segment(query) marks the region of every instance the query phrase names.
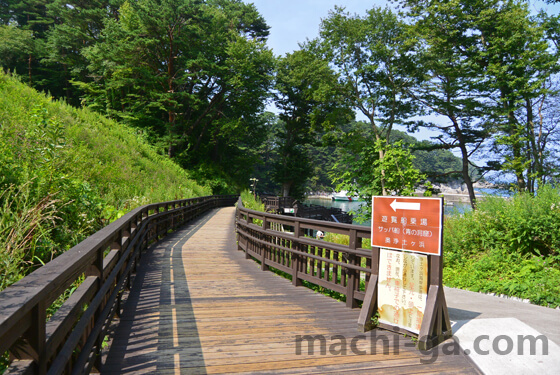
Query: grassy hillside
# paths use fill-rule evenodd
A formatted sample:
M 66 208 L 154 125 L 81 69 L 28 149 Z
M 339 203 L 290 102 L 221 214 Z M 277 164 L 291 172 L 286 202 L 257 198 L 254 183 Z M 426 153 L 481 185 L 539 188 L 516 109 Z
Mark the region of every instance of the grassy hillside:
M 187 172 L 157 152 L 143 140 L 141 135 L 134 130 L 87 110 L 77 109 L 37 92 L 10 76 L 0 74 L 0 290 L 16 281 L 35 267 L 61 253 L 132 208 L 148 203 L 212 194 L 211 188 L 196 183 Z

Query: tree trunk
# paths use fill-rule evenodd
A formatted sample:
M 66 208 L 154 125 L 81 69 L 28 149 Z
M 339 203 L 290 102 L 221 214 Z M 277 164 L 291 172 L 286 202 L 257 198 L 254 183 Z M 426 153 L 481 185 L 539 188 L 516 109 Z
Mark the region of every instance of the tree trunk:
M 511 144 L 513 159 L 512 169 L 516 177 L 518 189 L 520 191 L 524 191 L 526 187 L 525 179 L 523 175 L 524 170 L 522 164 L 522 160 L 524 160 L 522 153 L 522 143 L 520 130 L 513 111 L 511 108 L 515 108 L 513 101 L 508 99 L 504 101 L 505 110 L 507 111 L 507 125 L 506 134 L 512 139 Z M 502 88 L 501 90 L 502 98 L 507 98 L 506 94 L 507 90 Z
M 385 171 L 383 168 L 381 171 L 381 177 L 380 182 L 381 180 L 382 195 L 387 197 L 388 193 L 385 187 Z M 381 140 L 380 139 L 380 136 L 376 126 L 374 118 L 372 113 L 370 117 L 370 121 L 372 125 L 375 135 L 377 141 Z M 378 151 L 380 161 L 384 161 L 383 160 L 385 156 L 384 149 L 383 151 L 382 149 Z M 385 138 L 388 145 L 390 130 L 387 131 L 386 138 Z
M 282 196 L 285 197 L 289 197 L 290 190 L 292 183 L 293 182 L 286 182 L 282 183 Z
M 534 115 L 533 110 L 532 103 L 530 99 L 526 99 L 527 115 L 527 135 L 530 145 L 531 154 L 533 162 L 532 171 L 537 173 L 532 178 L 530 186 L 531 192 L 535 192 L 535 180 L 540 182 L 544 175 L 544 170 L 542 161 L 541 157 L 543 152 L 540 152 L 540 148 L 536 141 L 534 121 Z M 529 172 L 528 174 L 529 178 L 531 175 Z
M 168 150 L 168 157 L 171 158 L 173 157 L 174 153 L 174 147 L 172 139 L 169 141 Z
M 168 59 L 168 68 L 167 75 L 168 93 L 173 96 L 174 90 L 174 65 L 175 57 L 174 52 L 173 35 L 171 31 L 169 33 L 169 41 L 170 47 Z M 176 115 L 175 109 L 171 107 L 168 110 L 168 120 L 169 138 L 170 136 L 169 142 L 168 155 L 171 159 L 174 153 L 173 134 L 174 136 Z
M 65 92 L 66 98 L 67 103 L 71 103 L 71 97 L 69 81 L 70 80 L 68 71 L 68 67 L 66 63 L 63 63 L 64 77 Z M 66 56 L 67 55 L 63 55 L 63 59 L 65 60 Z
M 29 84 L 31 87 L 32 83 L 32 56 L 30 53 L 28 56 L 28 70 Z
M 476 198 L 474 190 L 473 182 L 471 178 L 469 173 L 469 169 L 468 150 L 466 149 L 466 145 L 462 144 L 460 146 L 462 157 L 462 176 L 465 184 L 466 184 L 469 196 L 470 203 L 472 208 L 475 209 L 476 207 Z
M 470 176 L 469 171 L 469 155 L 466 143 L 464 138 L 463 133 L 455 116 L 451 113 L 449 117 L 452 121 L 454 127 L 461 152 L 462 160 L 462 175 L 464 183 L 467 187 L 470 203 L 473 210 L 476 209 L 476 198 L 474 190 L 473 182 Z
M 381 171 L 381 179 L 382 195 L 387 197 L 388 193 L 385 187 L 385 171 L 383 168 Z M 379 150 L 379 157 L 381 161 L 384 159 L 384 152 L 383 150 Z

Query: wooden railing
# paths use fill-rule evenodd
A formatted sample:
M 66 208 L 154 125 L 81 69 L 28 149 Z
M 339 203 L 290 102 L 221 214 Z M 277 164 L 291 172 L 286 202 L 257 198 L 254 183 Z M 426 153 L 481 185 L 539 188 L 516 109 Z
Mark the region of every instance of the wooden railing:
M 12 361 L 6 373 L 37 374 L 88 373 L 94 368 L 100 371 L 100 354 L 105 336 L 112 319 L 121 312 L 121 298 L 123 291 L 131 286 L 131 276 L 135 271 L 144 250 L 151 244 L 160 240 L 172 231 L 210 209 L 234 204 L 238 196 L 210 196 L 148 205 L 135 209 L 0 293 L 0 354 L 9 351 Z M 74 292 L 48 320 L 47 309 L 74 284 L 83 280 Z
M 283 213 L 284 208 L 293 208 L 294 202 L 296 201 L 294 198 L 290 197 L 266 196 L 262 196 L 261 199 L 265 205 L 266 211 L 271 212 L 279 213 Z
M 312 219 L 352 224 L 353 216 L 343 211 L 339 208 L 333 207 L 327 207 L 319 205 L 305 204 L 298 202 L 294 204 L 296 216 L 298 217 Z
M 259 261 L 263 270 L 272 267 L 291 275 L 293 285 L 300 286 L 303 280 L 345 295 L 347 306 L 354 308 L 365 298 L 365 293 L 372 271 L 378 264 L 372 265 L 372 250 L 362 248 L 362 239 L 371 239 L 371 231 L 368 227 L 277 215 L 246 209 L 239 198 L 236 217 L 239 249 L 245 251 L 247 258 L 252 257 Z M 341 245 L 314 238 L 316 231 L 341 234 L 348 236 L 348 245 Z

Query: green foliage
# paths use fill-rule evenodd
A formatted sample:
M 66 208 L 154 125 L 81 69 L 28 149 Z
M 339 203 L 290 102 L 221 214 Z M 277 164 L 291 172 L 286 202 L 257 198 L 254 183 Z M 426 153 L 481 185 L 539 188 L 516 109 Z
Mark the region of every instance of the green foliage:
M 23 68 L 25 65 L 25 60 L 33 50 L 34 44 L 32 31 L 28 30 L 23 30 L 13 25 L 0 25 L 0 66 L 7 68 L 17 69 L 18 67 L 22 70 L 21 73 L 24 73 Z
M 340 7 L 336 7 L 321 23 L 320 36 L 317 42 L 317 52 L 324 56 L 339 74 L 340 90 L 352 107 L 361 112 L 369 121 L 376 139 L 388 139 L 394 125 L 407 119 L 415 108 L 414 103 L 405 93 L 406 88 L 413 82 L 411 78 L 414 55 L 409 53 L 415 40 L 406 34 L 407 26 L 388 8 L 373 7 L 364 15 L 351 14 Z
M 254 5 L 238 0 L 174 0 L 170 1 L 146 0 L 137 1 L 115 0 L 70 1 L 54 0 L 9 0 L 0 6 L 0 65 L 6 71 L 22 75 L 27 83 L 75 106 L 87 105 L 105 115 L 140 129 L 146 139 L 161 153 L 173 157 L 178 164 L 189 169 L 209 165 L 219 171 L 229 171 L 226 179 L 223 172 L 217 180 L 227 180 L 228 185 L 243 186 L 250 175 L 256 157 L 252 150 L 263 138 L 262 127 L 257 120 L 264 107 L 273 75 L 274 57 L 266 45 L 268 26 Z M 212 178 L 208 179 L 220 189 L 227 190 Z
M 536 126 L 542 108 L 543 98 L 552 92 L 546 82 L 557 68 L 558 56 L 552 52 L 543 28 L 530 14 L 528 2 L 511 0 L 505 2 L 493 0 L 484 5 L 474 23 L 485 37 L 479 47 L 478 58 L 484 62 L 484 72 L 490 84 L 489 88 L 494 90 L 497 104 L 493 109 L 494 121 L 494 145 L 503 159 L 501 169 L 512 173 L 516 176 L 518 189 L 534 191 L 535 186 L 531 181 L 537 179 L 541 186 L 545 180 L 542 156 L 547 141 L 543 134 L 543 129 Z
M 210 189 L 196 184 L 185 171 L 165 157 L 159 155 L 132 129 L 85 110 L 77 110 L 63 103 L 53 101 L 9 76 L 0 74 L 0 268 L 0 288 L 6 287 L 40 264 L 45 263 L 133 208 L 148 203 L 212 194 Z
M 385 189 L 399 196 L 404 196 L 413 195 L 415 186 L 425 177 L 414 167 L 413 162 L 414 158 L 409 149 L 405 148 L 402 141 L 395 142 L 389 145 L 385 140 L 377 140 L 374 145 L 375 149 L 379 154 L 382 150 L 385 156 L 374 161 L 374 176 L 378 176 L 379 185 L 381 185 L 381 176 L 383 176 Z
M 124 0 L 92 0 L 88 1 L 72 0 L 49 0 L 45 8 L 48 15 L 57 21 L 51 23 L 42 43 L 45 45 L 40 64 L 51 68 L 58 67 L 60 71 L 54 76 L 51 70 L 48 78 L 52 80 L 58 78 L 60 82 L 49 82 L 48 89 L 57 97 L 61 97 L 73 105 L 80 105 L 84 94 L 77 86 L 73 86 L 71 82 L 89 82 L 94 78 L 87 71 L 87 61 L 83 53 L 84 49 L 98 43 L 106 21 L 118 18 L 118 9 Z M 51 88 L 55 88 L 54 92 Z
M 10 358 L 10 354 L 9 351 L 7 351 L 1 356 L 0 357 L 0 372 L 1 370 L 3 374 L 5 370 L 6 370 L 11 362 Z
M 453 253 L 475 251 L 475 249 L 485 249 L 503 247 L 507 248 L 514 252 L 524 255 L 530 254 L 540 256 L 545 256 L 557 254 L 560 248 L 560 190 L 546 185 L 540 188 L 536 197 L 529 193 L 521 193 L 506 199 L 498 197 L 488 196 L 478 203 L 476 211 L 452 216 L 447 220 L 446 227 L 450 229 L 450 233 L 446 233 L 447 250 Z
M 75 82 L 86 93 L 84 102 L 99 111 L 141 129 L 153 145 L 184 167 L 213 164 L 224 170 L 241 186 L 248 178 L 251 171 L 245 166 L 254 162 L 252 153 L 245 151 L 258 143 L 262 138 L 258 115 L 263 109 L 272 77 L 274 57 L 263 41 L 268 28 L 254 6 L 237 0 L 204 2 L 185 0 L 166 1 L 143 0 L 124 2 L 119 10 L 120 18 L 107 21 L 98 42 L 84 50 L 83 54 L 87 59 L 89 72 L 97 78 L 93 81 Z
M 261 115 L 261 121 L 264 128 L 263 132 L 266 136 L 258 147 L 255 149 L 258 159 L 257 163 L 255 163 L 252 175 L 259 180 L 257 187 L 258 191 L 268 194 L 280 195 L 281 190 L 274 178 L 275 171 L 274 168 L 279 157 L 278 149 L 280 144 L 279 135 L 283 125 L 276 114 L 270 112 L 266 112 Z
M 365 16 L 352 15 L 340 7 L 336 7 L 321 24 L 320 35 L 316 42 L 318 52 L 328 60 L 339 74 L 339 89 L 349 104 L 367 118 L 373 135 L 369 142 L 381 140 L 389 141 L 393 126 L 406 123 L 416 109 L 416 104 L 407 94 L 407 90 L 414 81 L 415 54 L 409 53 L 416 40 L 406 33 L 408 26 L 394 13 L 388 8 L 372 7 Z M 382 193 L 387 194 L 384 170 L 381 168 L 379 178 Z M 384 149 L 379 148 L 375 151 L 379 154 L 380 166 L 384 157 Z M 372 152 L 366 151 L 371 160 Z M 347 186 L 346 190 L 354 190 Z
M 531 16 L 527 1 L 519 0 L 472 2 L 460 0 L 427 2 L 412 0 L 404 0 L 402 4 L 407 17 L 414 22 L 413 34 L 422 41 L 417 44 L 418 68 L 422 80 L 410 90 L 411 95 L 424 106 L 426 113 L 442 116 L 445 121 L 418 121 L 417 126 L 430 128 L 442 133 L 438 137 L 444 149 L 459 148 L 463 161 L 462 174 L 474 207 L 473 181 L 477 179 L 469 173 L 484 144 L 491 144 L 493 156 L 485 154 L 486 170 L 497 169 L 515 176 L 517 189 L 533 191 L 547 180 L 547 159 L 554 160 L 548 155 L 551 148 L 549 136 L 557 125 L 547 126 L 542 120 L 551 116 L 546 110 L 555 91 L 548 82 L 552 74 L 557 71 L 558 53 L 554 51 L 558 25 L 553 17 L 548 18 L 541 13 L 540 19 Z
M 287 55 L 279 60 L 277 64 L 276 89 L 275 101 L 277 106 L 281 111 L 277 135 L 278 146 L 277 151 L 278 158 L 273 165 L 273 179 L 282 186 L 282 195 L 299 198 L 303 196 L 305 184 L 312 171 L 311 158 L 306 147 L 315 143 L 315 136 L 322 130 L 349 120 L 350 114 L 336 88 L 337 82 L 337 77 L 334 71 L 329 67 L 327 62 L 317 57 L 308 50 L 304 49 Z
M 433 184 L 429 181 L 427 181 L 425 185 L 426 189 L 423 194 L 423 196 L 428 197 L 430 197 L 434 195 L 434 188 Z
M 335 146 L 325 145 L 309 145 L 308 148 L 309 155 L 311 156 L 311 165 L 312 171 L 306 185 L 306 192 L 329 192 L 334 191 L 334 185 L 328 173 L 336 162 L 337 154 Z
M 49 32 L 55 23 L 55 16 L 47 10 L 50 0 L 11 0 L 2 2 L 0 8 L 0 23 L 12 27 L 8 34 L 2 33 L 6 39 L 0 37 L 0 51 L 2 46 L 10 48 L 6 55 L 1 53 L 0 61 L 5 71 L 16 72 L 24 77 L 26 82 L 33 87 L 42 90 L 48 91 L 57 97 L 64 97 L 69 86 L 68 66 L 63 62 L 52 64 L 46 63 L 45 59 L 50 51 L 47 42 Z M 79 46 L 80 40 L 76 40 Z
M 262 212 L 265 212 L 265 206 L 257 195 L 256 198 L 253 193 L 249 190 L 243 190 L 240 195 L 245 208 Z
M 411 144 L 412 153 L 415 157 L 413 162 L 415 167 L 419 169 L 424 174 L 434 182 L 447 182 L 459 179 L 461 178 L 462 164 L 461 159 L 454 155 L 451 151 L 437 148 L 437 145 L 432 142 L 424 140 L 420 142 L 416 141 Z M 474 168 L 471 173 L 473 176 L 479 176 Z
M 341 146 L 339 159 L 335 164 L 330 174 L 333 180 L 337 184 L 336 191 L 345 190 L 351 195 L 357 194 L 367 202 L 357 214 L 356 220 L 367 220 L 370 214 L 371 196 L 382 195 L 384 190 L 397 195 L 413 195 L 415 186 L 425 177 L 413 165 L 414 157 L 409 149 L 401 140 L 388 144 L 383 139 L 375 140 L 369 132 L 364 123 L 358 123 L 340 139 Z M 379 157 L 383 152 L 383 158 Z
M 312 142 L 306 145 L 305 154 L 309 159 L 310 173 L 304 177 L 308 180 L 303 187 L 306 192 L 333 191 L 336 187 L 331 178 L 333 166 L 338 163 L 338 170 L 345 171 L 352 168 L 351 164 L 358 158 L 349 156 L 360 152 L 360 147 L 366 147 L 372 137 L 370 127 L 363 122 L 352 122 L 327 131 L 317 132 Z M 429 141 L 419 141 L 415 138 L 395 129 L 391 132 L 390 143 L 394 143 L 400 140 L 403 146 L 411 151 L 413 166 L 434 182 L 445 182 L 458 179 L 456 171 L 461 171 L 461 160 L 448 150 L 434 149 L 436 145 Z M 263 117 L 266 127 L 267 140 L 261 144 L 258 150 L 261 162 L 255 169 L 255 174 L 259 179 L 259 191 L 280 195 L 280 185 L 273 182 L 273 168 L 280 158 L 278 153 L 281 142 L 279 135 L 284 125 L 273 113 L 266 113 Z
M 466 259 L 456 266 L 445 266 L 444 271 L 444 281 L 445 285 L 479 292 L 501 294 L 530 300 L 531 303 L 551 307 L 560 307 L 560 257 L 556 256 L 543 257 L 533 256 L 523 256 L 505 249 L 495 248 Z
M 340 234 L 327 232 L 324 237 L 324 241 L 342 245 L 349 245 L 349 236 L 347 235 Z M 365 237 L 362 241 L 361 248 L 366 249 L 370 249 L 371 247 L 371 240 L 369 239 L 365 239 Z
M 520 193 L 509 199 L 489 196 L 479 202 L 475 211 L 449 217 L 445 224 L 445 258 L 444 281 L 447 285 L 479 291 L 504 294 L 530 299 L 533 303 L 556 306 L 560 304 L 560 189 L 543 185 L 536 196 L 528 193 Z
M 372 314 L 371 320 L 373 327 L 377 327 L 379 325 L 379 321 L 380 315 L 378 310 L 373 316 Z

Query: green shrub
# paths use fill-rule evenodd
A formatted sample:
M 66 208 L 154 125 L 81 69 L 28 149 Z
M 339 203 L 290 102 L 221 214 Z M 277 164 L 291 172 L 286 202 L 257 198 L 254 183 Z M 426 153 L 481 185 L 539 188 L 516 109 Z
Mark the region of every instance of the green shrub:
M 542 186 L 536 196 L 526 193 L 521 193 L 507 199 L 496 197 L 487 197 L 478 203 L 477 210 L 448 218 L 445 223 L 444 260 L 444 281 L 446 285 L 478 291 L 509 295 L 527 299 L 534 303 L 547 306 L 560 306 L 560 190 L 549 186 Z
M 258 196 L 253 195 L 253 193 L 249 190 L 243 190 L 240 195 L 243 203 L 243 205 L 245 208 L 262 212 L 265 212 L 265 206 Z
M 445 225 L 445 246 L 446 254 L 458 254 L 462 255 L 476 253 L 486 249 L 504 246 L 514 252 L 522 254 L 545 255 L 557 255 L 560 248 L 560 190 L 544 185 L 539 191 L 537 197 L 527 193 L 520 193 L 509 199 L 489 196 L 478 202 L 477 210 L 468 212 L 461 215 L 454 215 L 447 219 Z

